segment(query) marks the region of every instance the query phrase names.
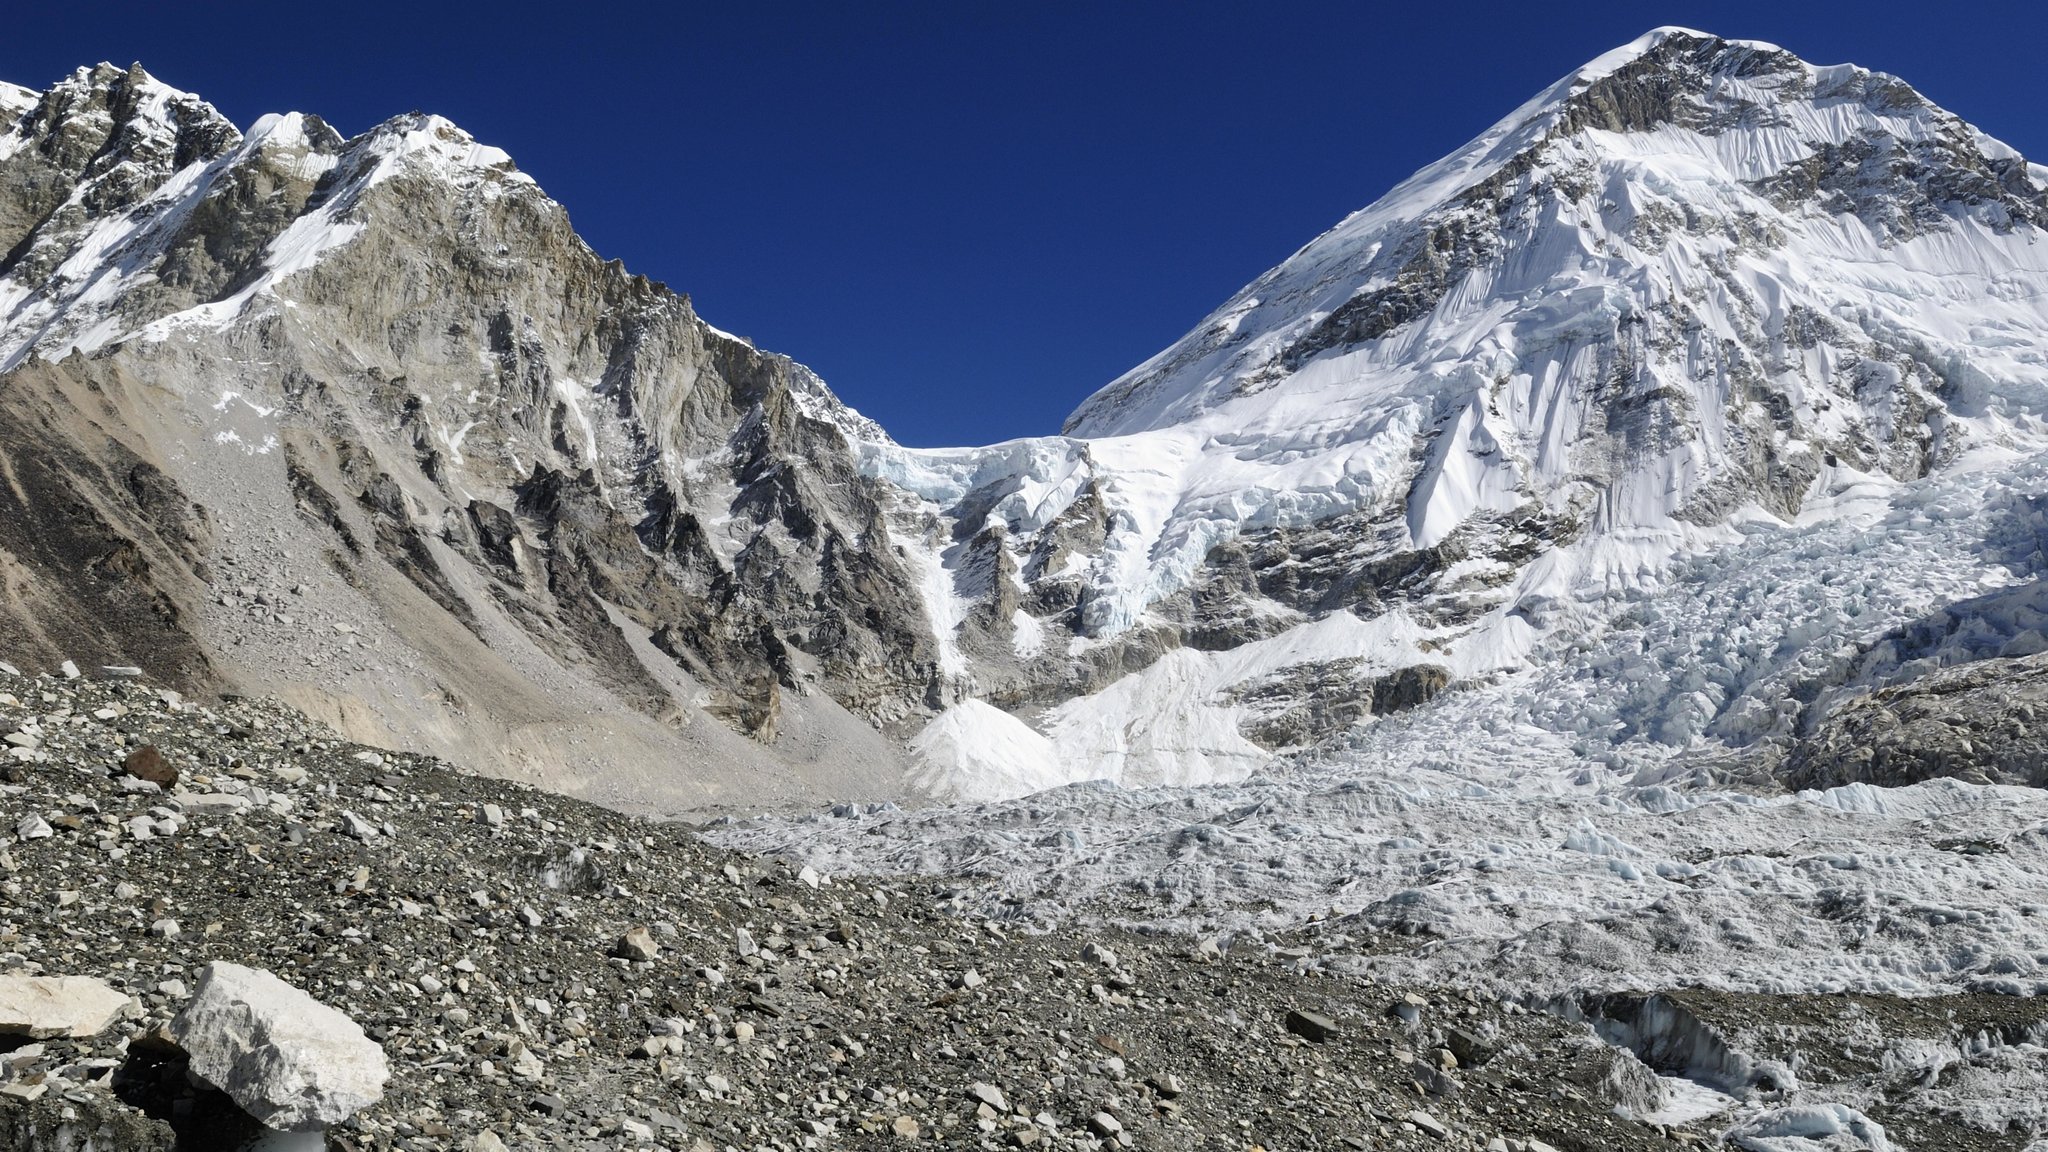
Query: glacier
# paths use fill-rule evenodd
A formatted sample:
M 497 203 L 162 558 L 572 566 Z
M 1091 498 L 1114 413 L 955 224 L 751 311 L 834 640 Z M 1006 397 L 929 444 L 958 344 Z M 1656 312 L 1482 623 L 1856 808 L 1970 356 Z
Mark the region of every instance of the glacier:
M 1259 626 L 1225 646 L 1182 645 L 1103 685 L 1058 701 L 995 716 L 974 690 L 936 721 L 923 772 L 942 804 L 725 821 L 710 836 L 822 870 L 942 877 L 962 913 L 1022 929 L 1077 917 L 1299 958 L 1300 967 L 1407 987 L 1447 983 L 1553 1008 L 1617 990 L 1701 989 L 1770 996 L 2048 994 L 2048 798 L 1965 771 L 1900 786 L 1789 787 L 1800 752 L 1836 705 L 1994 658 L 2029 660 L 2048 647 L 2041 578 L 2048 569 L 2048 244 L 2048 173 L 1881 73 L 1804 63 L 1769 45 L 1664 28 L 1587 65 L 1254 281 L 1179 341 L 1084 401 L 1060 435 L 977 451 L 873 448 L 869 465 L 937 518 L 984 517 L 1024 562 L 1070 492 L 1105 505 L 1102 548 L 1069 564 L 1091 590 L 1069 652 L 1088 652 L 1157 621 L 1163 604 L 1210 579 L 1232 542 L 1369 564 L 1420 554 L 1442 557 L 1427 593 L 1326 608 L 1254 600 Z M 1858 1089 L 1803 1089 L 1786 1067 L 1780 1092 L 1724 1096 L 1701 1071 L 1666 1094 L 1673 1115 L 1710 1115 L 1731 1145 L 1770 1151 L 1894 1147 Z M 1315 745 L 1276 749 L 1249 740 L 1263 689 L 1342 667 L 1351 685 L 1422 665 L 1442 669 L 1449 683 L 1420 707 L 1359 719 Z M 1982 1131 L 2043 1132 L 2039 1036 L 1986 1060 L 1941 1094 Z M 1631 77 L 1674 75 L 1682 96 L 1654 109 Z M 1959 1054 L 1900 1050 L 1898 1062 L 1964 1066 Z M 1903 178 L 1901 156 L 1942 157 Z

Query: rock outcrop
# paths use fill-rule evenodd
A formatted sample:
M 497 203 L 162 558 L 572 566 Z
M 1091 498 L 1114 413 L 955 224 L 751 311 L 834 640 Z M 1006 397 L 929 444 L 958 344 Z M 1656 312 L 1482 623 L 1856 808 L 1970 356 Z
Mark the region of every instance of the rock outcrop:
M 1945 776 L 1983 784 L 2048 785 L 2048 666 L 2048 654 L 2018 658 L 1990 658 L 1924 674 L 1895 686 L 1880 688 L 1839 704 L 1795 750 L 1786 777 L 1793 786 L 1823 788 L 1855 782 L 1898 787 Z

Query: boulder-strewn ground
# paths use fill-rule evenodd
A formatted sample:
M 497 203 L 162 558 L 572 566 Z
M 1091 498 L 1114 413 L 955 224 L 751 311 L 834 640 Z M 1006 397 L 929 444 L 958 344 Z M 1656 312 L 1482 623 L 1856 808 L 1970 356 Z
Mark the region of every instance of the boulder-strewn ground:
M 388 1095 L 333 1137 L 353 1148 L 455 1148 L 489 1130 L 512 1148 L 655 1146 L 680 1149 L 897 1146 L 1234 1148 L 1481 1147 L 1495 1137 L 1568 1149 L 1656 1148 L 1687 1137 L 1616 1117 L 1613 1106 L 1642 1101 L 1647 1071 L 1578 1027 L 1541 1013 L 1424 989 L 1415 1024 L 1387 1014 L 1404 992 L 1321 975 L 1305 953 L 1241 943 L 1218 955 L 1197 941 L 1060 930 L 1035 935 L 951 914 L 945 887 L 822 876 L 708 847 L 689 831 L 342 743 L 280 705 L 243 700 L 200 709 L 133 681 L 0 677 L 0 728 L 11 734 L 0 801 L 0 973 L 98 975 L 135 997 L 126 1021 L 90 1040 L 5 1041 L 0 1137 L 68 1110 L 134 1129 L 114 1146 L 150 1147 L 149 1128 L 113 1097 L 142 1102 L 203 1148 L 221 1102 L 194 1097 L 157 1031 L 183 1006 L 199 965 L 221 959 L 268 969 L 360 1022 L 393 1061 Z M 179 777 L 164 791 L 128 776 L 123 764 L 148 744 Z M 652 960 L 619 956 L 630 933 Z
M 1387 987 L 1325 971 L 1310 940 L 1214 941 L 969 919 L 946 884 L 823 876 L 706 845 L 690 831 L 347 743 L 276 703 L 240 700 L 202 708 L 132 680 L 0 677 L 0 726 L 11 749 L 0 763 L 0 973 L 97 975 L 135 997 L 125 1020 L 91 1040 L 0 1041 L 0 1147 L 41 1148 L 58 1125 L 102 1129 L 100 1149 L 163 1147 L 168 1135 L 128 1106 L 132 1101 L 183 1132 L 183 1148 L 223 1147 L 223 1098 L 194 1092 L 158 1030 L 184 1005 L 200 964 L 220 959 L 267 969 L 349 1015 L 386 1049 L 394 1072 L 385 1098 L 331 1134 L 332 1147 L 417 1149 L 536 1148 L 782 1149 L 859 1147 L 1460 1148 L 1655 1149 L 1713 1140 L 1725 1119 L 1667 1128 L 1630 1119 L 1661 1095 L 1648 1067 L 1560 1016 L 1448 990 Z M 1697 1009 L 1755 1031 L 1787 1011 L 1799 1016 L 1807 1049 L 1829 1044 L 1830 998 L 1731 997 Z M 2021 1147 L 2019 1140 L 1978 1131 L 1871 1091 L 1871 1116 L 1958 1149 Z M 1883 1067 L 1882 1043 L 1838 1069 L 1774 1052 L 1775 1066 L 1908 1084 L 1921 1070 Z M 1965 1017 L 2031 1012 L 2029 1001 L 1970 996 Z M 1932 1016 L 1913 1027 L 1946 1036 Z

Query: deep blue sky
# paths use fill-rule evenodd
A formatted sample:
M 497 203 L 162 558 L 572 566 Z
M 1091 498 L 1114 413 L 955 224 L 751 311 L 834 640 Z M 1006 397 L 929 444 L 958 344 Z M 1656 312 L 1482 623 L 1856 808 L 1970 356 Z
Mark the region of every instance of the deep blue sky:
M 2034 157 L 2048 157 L 2038 65 L 2048 40 L 2048 5 L 2037 3 L 1695 3 L 1329 4 L 948 3 L 680 4 L 360 2 L 342 5 L 64 2 L 12 5 L 0 43 L 0 78 L 40 88 L 81 63 L 140 61 L 165 82 L 202 94 L 244 127 L 264 111 L 315 111 L 348 134 L 412 108 L 442 113 L 507 151 L 557 199 L 597 250 L 691 295 L 708 321 L 811 364 L 846 398 L 912 445 L 971 443 L 1052 431 L 1079 399 L 1174 339 L 1242 284 L 1580 63 L 1661 23 L 1777 42 L 1818 63 L 1852 61 L 1902 75 L 1934 99 Z

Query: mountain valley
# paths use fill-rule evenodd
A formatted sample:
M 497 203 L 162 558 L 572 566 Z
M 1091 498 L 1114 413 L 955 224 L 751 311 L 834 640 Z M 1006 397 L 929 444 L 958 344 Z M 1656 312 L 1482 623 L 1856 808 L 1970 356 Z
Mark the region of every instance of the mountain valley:
M 189 900 L 221 929 L 213 960 L 269 966 L 379 1032 L 405 1083 L 335 1138 L 373 1148 L 980 1146 L 1646 1148 L 1714 1141 L 1753 1151 L 2048 1148 L 2048 926 L 2048 284 L 2048 172 L 1885 73 L 1808 63 L 1775 46 L 1665 27 L 1587 63 L 1251 282 L 1172 345 L 1083 400 L 1058 433 L 963 449 L 903 446 L 800 364 L 712 326 L 686 297 L 595 253 L 514 159 L 439 117 L 412 112 L 350 138 L 308 112 L 242 127 L 138 67 L 87 66 L 41 91 L 0 85 L 0 712 L 9 731 L 0 976 L 90 970 L 136 1004 L 56 1075 L 112 1090 L 137 1052 L 174 1065 L 177 992 L 202 962 L 152 927 Z M 291 889 L 291 907 L 216 899 L 247 857 Z M 127 756 L 161 744 L 186 779 L 142 788 Z M 547 880 L 567 854 L 609 861 L 601 884 Z M 183 1120 L 133 1147 L 207 1147 Z M 607 948 L 664 925 L 654 956 Z M 57 1066 L 0 1056 L 16 1083 Z M 122 925 L 90 945 L 82 908 Z M 195 877 L 159 894 L 151 867 Z

